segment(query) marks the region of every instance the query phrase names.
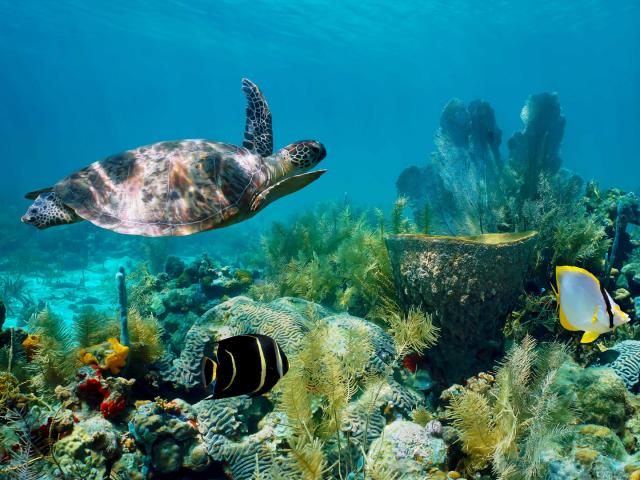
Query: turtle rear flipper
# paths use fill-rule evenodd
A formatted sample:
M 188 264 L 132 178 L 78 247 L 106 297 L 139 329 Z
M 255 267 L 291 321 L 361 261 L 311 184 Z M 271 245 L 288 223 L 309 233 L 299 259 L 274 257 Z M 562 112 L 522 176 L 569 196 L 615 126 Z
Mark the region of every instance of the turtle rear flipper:
M 53 187 L 47 187 L 49 188 L 44 188 L 32 191 L 24 195 L 26 199 L 34 200 L 42 193 L 50 192 L 53 191 Z
M 316 170 L 318 171 L 309 172 L 287 178 L 278 182 L 265 190 L 255 197 L 251 206 L 251 211 L 254 212 L 260 210 L 270 203 L 284 196 L 288 195 L 297 191 L 308 185 L 319 178 L 327 170 Z
M 247 100 L 246 119 L 243 146 L 253 153 L 266 157 L 273 153 L 272 117 L 267 102 L 258 87 L 254 83 L 247 79 L 242 79 L 242 89 L 246 96 Z

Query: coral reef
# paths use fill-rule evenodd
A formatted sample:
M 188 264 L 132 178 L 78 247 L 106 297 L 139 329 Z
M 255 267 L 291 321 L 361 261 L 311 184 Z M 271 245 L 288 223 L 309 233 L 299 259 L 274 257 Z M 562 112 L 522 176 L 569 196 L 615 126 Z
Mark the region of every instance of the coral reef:
M 556 264 L 580 265 L 594 273 L 626 313 L 640 318 L 640 205 L 636 196 L 614 188 L 605 191 L 562 168 L 560 149 L 566 123 L 556 93 L 529 96 L 521 113 L 523 127 L 508 140 L 508 156 L 501 157 L 502 132 L 488 102 L 451 100 L 443 109 L 429 165 L 405 169 L 397 183 L 399 196 L 388 212 L 333 203 L 302 213 L 288 223 L 274 223 L 255 250 L 256 231 L 231 235 L 242 243 L 220 242 L 210 247 L 181 238 L 179 251 L 170 240 L 125 238 L 79 225 L 72 234 L 63 228 L 47 237 L 11 230 L 0 238 L 0 247 L 10 252 L 0 263 L 0 478 L 70 478 L 126 480 L 224 478 L 237 480 L 326 479 L 363 480 L 493 478 L 504 480 L 640 478 L 640 327 L 632 324 L 618 328 L 594 345 L 580 345 L 558 324 L 556 298 L 550 286 Z M 289 370 L 266 395 L 207 400 L 202 385 L 202 357 L 205 347 L 230 336 L 257 333 L 272 336 L 289 359 Z
M 398 291 L 404 305 L 435 312 L 436 324 L 440 329 L 440 341 L 428 354 L 428 368 L 434 379 L 445 384 L 462 381 L 466 377 L 491 367 L 502 351 L 501 329 L 506 315 L 517 300 L 530 264 L 535 243 L 535 232 L 516 234 L 492 234 L 476 237 L 447 237 L 416 235 L 404 235 L 390 236 L 386 239 Z M 464 350 L 469 354 L 462 358 L 455 353 Z
M 264 304 L 245 297 L 236 297 L 211 309 L 189 330 L 185 347 L 180 356 L 173 361 L 160 364 L 159 380 L 170 380 L 172 388 L 185 389 L 178 395 L 186 395 L 199 384 L 201 351 L 207 340 L 247 333 L 267 334 L 275 338 L 290 359 L 290 370 L 271 393 L 264 396 L 276 411 L 260 419 L 253 429 L 247 427 L 252 421 L 256 404 L 243 397 L 212 402 L 204 399 L 195 405 L 200 430 L 206 440 L 209 454 L 214 460 L 223 461 L 235 479 L 248 479 L 260 474 L 277 478 L 276 471 L 283 475 L 316 465 L 314 473 L 303 469 L 310 478 L 317 478 L 327 464 L 337 461 L 336 470 L 346 474 L 364 449 L 381 434 L 388 418 L 409 420 L 412 410 L 424 407 L 424 401 L 418 393 L 392 379 L 391 374 L 399 359 L 394 338 L 377 325 L 347 314 L 336 314 L 316 304 L 299 299 L 286 297 Z M 433 337 L 433 332 L 424 330 L 414 341 L 426 346 Z M 277 455 L 286 444 L 291 448 L 289 455 Z
M 80 478 L 90 480 L 101 480 L 105 478 L 107 470 L 106 462 L 118 456 L 119 445 L 118 440 L 118 433 L 111 422 L 99 417 L 92 417 L 74 425 L 72 433 L 55 443 L 52 453 L 55 459 L 57 468 L 55 472 L 65 477 Z

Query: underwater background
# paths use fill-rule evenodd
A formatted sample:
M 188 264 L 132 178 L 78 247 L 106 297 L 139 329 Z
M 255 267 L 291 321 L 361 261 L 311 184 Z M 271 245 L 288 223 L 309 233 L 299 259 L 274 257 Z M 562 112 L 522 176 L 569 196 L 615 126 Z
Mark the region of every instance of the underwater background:
M 0 479 L 375 479 L 640 479 L 640 230 L 640 59 L 640 4 L 634 1 L 320 1 L 0 1 Z M 85 222 L 40 230 L 19 221 L 31 203 L 24 193 L 48 186 L 92 162 L 129 149 L 161 141 L 199 138 L 241 145 L 245 123 L 244 77 L 258 84 L 273 114 L 274 150 L 299 140 L 315 139 L 327 148 L 323 177 L 236 225 L 191 236 L 152 238 L 124 235 Z M 201 373 L 209 344 L 232 336 L 267 334 L 288 357 L 289 370 L 266 395 L 207 399 Z M 602 306 L 592 331 L 563 321 L 556 272 L 558 266 L 571 266 L 606 289 L 628 324 L 609 329 L 604 293 L 580 300 Z M 252 383 L 260 370 L 240 370 L 238 382 Z

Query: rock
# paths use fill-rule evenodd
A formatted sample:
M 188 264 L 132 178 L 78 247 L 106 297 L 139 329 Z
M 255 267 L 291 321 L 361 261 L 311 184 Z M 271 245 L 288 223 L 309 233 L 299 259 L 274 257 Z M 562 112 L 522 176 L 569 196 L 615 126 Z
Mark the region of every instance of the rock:
M 552 446 L 548 445 L 541 453 L 540 457 L 543 476 L 540 478 L 547 478 L 551 480 L 562 479 L 589 480 L 625 480 L 631 477 L 628 475 L 638 469 L 638 456 L 628 455 L 620 439 L 609 428 L 598 425 L 588 424 L 568 427 L 568 431 L 561 441 Z
M 147 479 L 144 473 L 145 471 L 144 458 L 141 452 L 136 449 L 134 452 L 124 453 L 113 465 L 111 469 L 111 478 L 121 480 L 119 479 L 136 480 L 147 480 Z
M 396 289 L 405 308 L 416 307 L 434 313 L 434 321 L 440 328 L 440 337 L 437 345 L 426 352 L 426 362 L 435 382 L 445 385 L 459 383 L 480 371 L 491 370 L 503 351 L 502 329 L 506 315 L 521 293 L 525 276 L 530 264 L 536 236 L 534 232 L 512 234 L 491 234 L 472 237 L 443 237 L 423 235 L 393 235 L 386 238 Z
M 618 304 L 622 304 L 627 302 L 630 298 L 630 292 L 627 290 L 623 288 L 619 288 L 614 291 L 613 298 Z
M 397 475 L 406 480 L 423 480 L 432 469 L 445 466 L 447 456 L 447 447 L 443 439 L 430 435 L 428 429 L 410 421 L 398 420 L 384 427 L 383 436 L 373 441 L 367 455 L 367 464 L 376 466 L 377 470 L 385 472 L 391 477 Z
M 590 367 L 585 369 L 572 362 L 567 361 L 559 370 L 553 384 L 553 388 L 567 409 L 574 409 L 578 411 L 578 417 L 582 422 L 602 425 L 622 434 L 627 416 L 632 410 L 629 394 L 622 379 L 617 375 L 613 369 L 605 367 Z
M 176 472 L 182 468 L 186 468 L 197 472 L 205 470 L 208 466 L 210 461 L 208 456 L 201 453 L 205 447 L 199 431 L 195 411 L 192 406 L 180 399 L 169 402 L 156 397 L 156 400 L 139 406 L 129 422 L 129 428 L 138 445 L 151 456 L 150 464 L 154 471 L 164 474 Z
M 117 433 L 113 425 L 108 421 L 97 415 L 79 423 L 75 426 L 71 434 L 56 442 L 54 448 L 57 461 L 66 476 L 88 480 L 102 480 L 106 474 L 106 462 L 116 456 L 119 450 Z

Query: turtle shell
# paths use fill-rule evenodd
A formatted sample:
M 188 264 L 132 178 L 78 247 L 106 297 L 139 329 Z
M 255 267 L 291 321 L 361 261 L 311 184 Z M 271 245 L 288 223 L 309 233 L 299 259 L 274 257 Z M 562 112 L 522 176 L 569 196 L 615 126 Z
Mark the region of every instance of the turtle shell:
M 245 219 L 249 216 L 249 206 L 255 193 L 260 190 L 266 179 L 260 157 L 241 147 L 202 140 L 185 140 L 158 143 L 133 149 L 96 162 L 58 182 L 53 188 L 65 204 L 74 209 L 79 216 L 101 227 L 121 233 L 148 236 L 176 236 L 187 235 L 220 227 Z

